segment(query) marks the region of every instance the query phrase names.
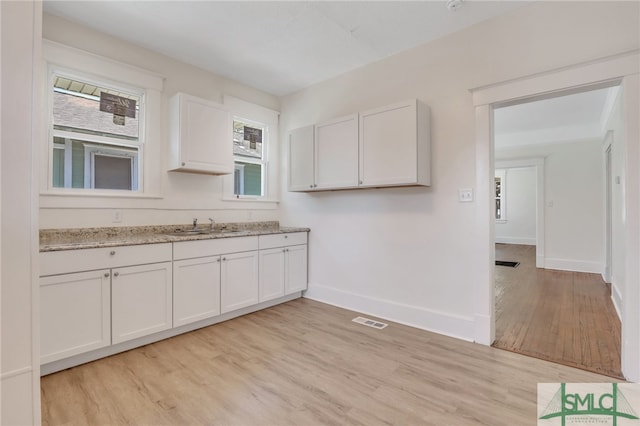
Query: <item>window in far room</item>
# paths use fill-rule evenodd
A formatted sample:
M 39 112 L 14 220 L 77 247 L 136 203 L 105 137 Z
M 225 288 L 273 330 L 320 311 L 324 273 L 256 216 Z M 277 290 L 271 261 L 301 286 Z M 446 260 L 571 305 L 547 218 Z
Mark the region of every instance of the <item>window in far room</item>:
M 506 169 L 495 169 L 495 217 L 496 221 L 501 222 L 506 222 Z
M 265 187 L 267 172 L 267 163 L 265 160 L 265 156 L 268 140 L 268 127 L 260 123 L 235 117 L 233 121 L 233 143 L 234 165 L 234 195 L 239 198 L 244 196 L 255 197 L 263 197 L 265 194 Z

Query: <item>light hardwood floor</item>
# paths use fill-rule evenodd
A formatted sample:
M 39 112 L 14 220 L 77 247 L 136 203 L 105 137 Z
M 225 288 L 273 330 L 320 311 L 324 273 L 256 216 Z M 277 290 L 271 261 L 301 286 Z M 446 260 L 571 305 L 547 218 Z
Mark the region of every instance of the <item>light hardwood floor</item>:
M 288 303 L 41 378 L 43 425 L 96 425 L 100 424 L 171 425 L 383 425 L 536 425 L 536 387 L 538 382 L 609 382 L 604 376 L 392 323 L 382 331 L 351 322 L 357 313 L 306 299 L 299 299 Z
M 511 268 L 496 266 L 496 340 L 493 346 L 622 379 L 620 359 L 621 337 L 621 326 L 610 297 L 610 290 L 599 274 L 540 269 L 535 268 L 535 246 L 496 244 L 496 260 L 522 262 L 517 268 Z

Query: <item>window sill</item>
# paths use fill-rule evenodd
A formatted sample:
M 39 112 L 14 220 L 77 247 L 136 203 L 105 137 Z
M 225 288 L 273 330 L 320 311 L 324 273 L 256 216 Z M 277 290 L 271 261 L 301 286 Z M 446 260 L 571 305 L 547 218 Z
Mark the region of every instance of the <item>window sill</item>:
M 59 191 L 53 190 L 40 192 L 40 197 L 62 197 L 87 198 L 115 198 L 138 199 L 162 199 L 162 196 L 137 192 L 130 192 L 124 193 L 108 191 L 84 190 L 80 189 L 81 190 L 63 190 Z
M 280 201 L 276 199 L 257 197 L 245 196 L 241 197 L 231 196 L 223 196 L 222 201 L 240 202 L 244 202 L 267 203 L 271 203 L 276 204 Z

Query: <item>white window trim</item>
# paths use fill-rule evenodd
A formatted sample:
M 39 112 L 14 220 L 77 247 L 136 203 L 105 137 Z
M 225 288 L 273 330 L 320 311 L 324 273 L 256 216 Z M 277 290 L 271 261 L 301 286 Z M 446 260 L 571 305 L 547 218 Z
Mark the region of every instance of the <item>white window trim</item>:
M 224 105 L 231 113 L 234 119 L 240 120 L 249 124 L 254 123 L 264 129 L 263 137 L 266 141 L 263 145 L 263 153 L 262 160 L 253 159 L 248 157 L 234 156 L 234 161 L 240 161 L 248 163 L 262 164 L 262 192 L 263 196 L 242 195 L 237 197 L 234 193 L 234 174 L 225 175 L 223 185 L 223 201 L 269 203 L 277 203 L 279 191 L 278 184 L 278 166 L 277 162 L 278 156 L 278 122 L 279 112 L 257 105 L 242 100 L 228 95 L 224 95 Z
M 164 77 L 156 73 L 44 39 L 43 44 L 43 56 L 46 66 L 42 68 L 44 74 L 42 92 L 48 108 L 43 108 L 44 120 L 49 130 L 45 132 L 40 159 L 40 170 L 47 171 L 40 174 L 40 204 L 41 208 L 54 207 L 85 207 L 87 203 L 83 199 L 95 198 L 90 205 L 108 207 L 112 205 L 107 198 L 161 198 L 162 161 L 165 145 L 162 140 L 161 109 L 161 95 L 164 83 Z M 56 188 L 52 187 L 53 148 L 52 100 L 53 94 L 51 76 L 51 69 L 61 70 L 63 74 L 72 76 L 76 75 L 82 80 L 93 78 L 96 82 L 126 89 L 137 89 L 144 92 L 144 117 L 140 116 L 139 125 L 144 134 L 144 138 L 140 137 L 140 148 L 139 191 L 107 190 L 91 190 L 67 188 Z M 78 134 L 71 132 L 74 139 L 91 140 L 97 142 L 100 136 Z M 131 146 L 130 141 L 119 140 L 123 146 Z M 114 144 L 113 140 L 109 139 L 109 143 Z
M 121 158 L 129 158 L 131 161 L 132 188 L 139 188 L 138 177 L 138 159 L 139 153 L 121 150 L 115 147 L 106 147 L 87 144 L 84 144 L 85 148 L 84 169 L 84 185 L 86 189 L 95 189 L 95 156 L 97 155 Z M 137 191 L 137 189 L 133 189 L 132 191 Z

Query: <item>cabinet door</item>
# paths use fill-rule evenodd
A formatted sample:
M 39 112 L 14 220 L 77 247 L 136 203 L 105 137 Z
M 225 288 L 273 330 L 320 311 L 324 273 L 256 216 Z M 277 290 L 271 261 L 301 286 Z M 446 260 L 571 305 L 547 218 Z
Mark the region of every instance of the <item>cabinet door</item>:
M 68 274 L 40 278 L 40 322 L 41 354 L 40 359 L 42 364 L 54 361 L 107 346 L 111 344 L 110 291 L 110 274 L 109 269 L 89 272 Z
M 231 115 L 222 105 L 192 96 L 180 93 L 171 101 L 178 104 L 172 107 L 171 125 L 178 128 L 171 131 L 173 140 L 174 148 L 172 155 L 178 157 L 172 159 L 171 169 L 189 172 L 220 174 L 228 174 L 233 173 L 233 140 Z
M 378 186 L 412 184 L 417 182 L 417 138 L 416 105 L 415 101 L 398 104 L 361 113 L 360 118 L 360 186 Z
M 291 131 L 289 137 L 288 166 L 288 191 L 308 191 L 313 190 L 314 186 L 314 126 L 310 125 L 302 128 L 296 129 Z
M 222 256 L 221 269 L 221 312 L 225 313 L 258 303 L 259 299 L 259 283 L 258 279 L 259 263 L 258 251 L 251 251 L 225 255 Z
M 172 262 L 119 268 L 112 270 L 112 340 L 113 344 L 133 339 L 171 328 L 172 324 Z
M 307 289 L 308 278 L 307 271 L 307 264 L 308 260 L 307 253 L 307 245 L 302 245 L 290 246 L 286 248 L 286 258 L 285 269 L 286 273 L 285 286 L 285 294 L 288 294 Z
M 326 189 L 358 187 L 358 115 L 355 114 L 315 125 L 315 189 Z
M 272 249 L 260 250 L 260 259 L 259 282 L 260 294 L 259 301 L 261 302 L 273 299 L 284 295 L 285 287 L 285 256 L 286 248 L 281 247 Z
M 220 314 L 220 256 L 174 261 L 173 266 L 173 326 L 175 327 L 212 317 Z

